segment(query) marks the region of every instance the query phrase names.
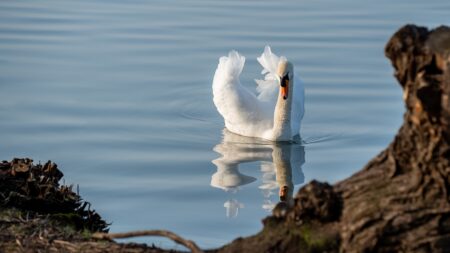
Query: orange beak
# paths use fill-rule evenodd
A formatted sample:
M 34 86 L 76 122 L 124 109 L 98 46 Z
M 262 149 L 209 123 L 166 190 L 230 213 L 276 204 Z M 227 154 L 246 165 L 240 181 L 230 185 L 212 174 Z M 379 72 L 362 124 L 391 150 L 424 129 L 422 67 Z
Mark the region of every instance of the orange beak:
M 285 100 L 287 99 L 289 94 L 288 95 L 289 85 L 289 81 L 286 80 L 285 83 L 285 85 L 281 87 L 281 94 Z

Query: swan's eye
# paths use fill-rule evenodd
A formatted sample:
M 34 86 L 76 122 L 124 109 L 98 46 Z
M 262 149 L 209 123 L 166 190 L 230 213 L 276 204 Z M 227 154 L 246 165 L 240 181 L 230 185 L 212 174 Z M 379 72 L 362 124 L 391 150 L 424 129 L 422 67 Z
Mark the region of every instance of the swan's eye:
M 289 76 L 287 72 L 285 76 L 284 75 L 282 79 L 281 80 L 281 84 L 280 82 L 281 87 L 286 87 L 289 83 Z

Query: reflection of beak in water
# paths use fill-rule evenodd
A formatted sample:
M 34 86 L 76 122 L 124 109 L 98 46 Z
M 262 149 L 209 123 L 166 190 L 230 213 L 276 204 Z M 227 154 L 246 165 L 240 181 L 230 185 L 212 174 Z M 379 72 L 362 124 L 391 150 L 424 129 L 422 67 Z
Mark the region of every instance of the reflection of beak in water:
M 279 192 L 280 201 L 285 201 L 289 199 L 289 187 L 287 186 L 281 186 Z
M 222 189 L 228 192 L 237 192 L 240 186 L 251 183 L 257 179 L 243 174 L 238 170 L 241 163 L 255 162 L 257 161 L 261 162 L 262 180 L 262 185 L 258 187 L 263 191 L 264 197 L 264 201 L 263 208 L 271 212 L 275 204 L 270 201 L 270 196 L 274 194 L 275 189 L 279 188 L 279 199 L 282 201 L 287 201 L 292 199 L 294 185 L 304 183 L 304 177 L 301 168 L 305 161 L 304 147 L 298 144 L 266 142 L 259 139 L 240 136 L 232 133 L 225 129 L 223 139 L 221 143 L 215 146 L 213 150 L 222 156 L 211 162 L 217 166 L 217 172 L 212 175 L 211 182 L 211 186 Z M 227 217 L 235 217 L 238 213 L 238 209 L 244 206 L 234 199 L 225 202 L 224 206 L 227 210 Z

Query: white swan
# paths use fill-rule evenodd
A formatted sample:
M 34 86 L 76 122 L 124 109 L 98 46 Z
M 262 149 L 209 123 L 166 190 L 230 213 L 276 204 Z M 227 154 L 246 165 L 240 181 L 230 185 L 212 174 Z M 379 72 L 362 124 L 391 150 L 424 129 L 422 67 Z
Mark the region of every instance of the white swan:
M 245 63 L 245 58 L 235 51 L 231 51 L 228 56 L 221 57 L 213 79 L 213 100 L 217 109 L 224 119 L 226 128 L 232 132 L 244 136 L 257 137 L 273 141 L 290 141 L 297 135 L 299 135 L 300 123 L 304 113 L 304 89 L 303 84 L 300 80 L 294 73 L 294 66 L 284 57 L 279 57 L 271 52 L 270 46 L 266 46 L 262 55 L 256 59 L 263 67 L 262 74 L 265 74 L 265 80 L 255 80 L 257 83 L 257 95 L 241 84 L 239 78 Z

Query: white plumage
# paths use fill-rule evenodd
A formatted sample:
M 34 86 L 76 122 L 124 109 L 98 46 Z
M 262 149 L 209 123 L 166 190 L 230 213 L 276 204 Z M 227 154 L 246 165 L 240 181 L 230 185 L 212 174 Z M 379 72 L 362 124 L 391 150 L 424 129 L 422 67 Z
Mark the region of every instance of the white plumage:
M 218 66 L 216 70 L 213 82 L 213 99 L 219 113 L 223 116 L 226 128 L 232 132 L 240 135 L 261 138 L 274 141 L 290 141 L 297 135 L 299 135 L 300 125 L 304 112 L 304 89 L 303 84 L 300 80 L 294 73 L 293 65 L 284 57 L 279 57 L 271 52 L 270 46 L 266 46 L 262 55 L 256 59 L 263 67 L 264 80 L 256 80 L 257 85 L 256 89 L 257 93 L 252 92 L 240 83 L 239 77 L 243 69 L 246 59 L 234 50 L 229 53 L 228 57 L 224 56 L 220 58 Z M 287 84 L 283 93 L 280 84 Z

